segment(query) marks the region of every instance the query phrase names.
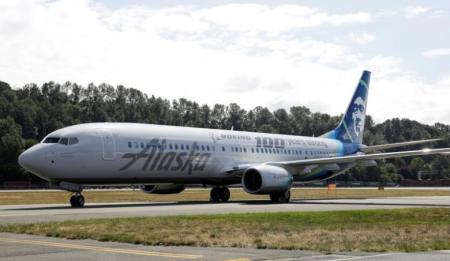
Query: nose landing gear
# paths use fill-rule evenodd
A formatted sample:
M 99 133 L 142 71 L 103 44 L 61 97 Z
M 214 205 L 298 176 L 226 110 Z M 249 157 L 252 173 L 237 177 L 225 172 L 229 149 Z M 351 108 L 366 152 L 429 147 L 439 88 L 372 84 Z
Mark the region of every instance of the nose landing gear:
M 85 200 L 83 196 L 81 194 L 77 193 L 77 194 L 71 196 L 70 201 L 71 206 L 74 208 L 82 208 L 84 206 Z
M 213 187 L 210 194 L 210 201 L 213 202 L 220 202 L 218 201 L 224 202 L 228 202 L 228 201 L 230 197 L 230 190 L 226 187 Z

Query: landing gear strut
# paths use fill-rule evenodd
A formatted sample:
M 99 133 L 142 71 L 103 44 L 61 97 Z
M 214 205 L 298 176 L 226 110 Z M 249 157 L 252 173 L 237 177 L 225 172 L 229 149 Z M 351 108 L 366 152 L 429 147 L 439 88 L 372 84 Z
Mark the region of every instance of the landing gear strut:
M 222 202 L 226 202 L 229 200 L 230 196 L 230 190 L 226 187 L 213 187 L 210 194 L 210 201 L 213 202 L 217 202 L 221 201 Z
M 270 194 L 270 198 L 272 202 L 277 203 L 288 203 L 290 200 L 290 191 L 288 190 L 284 192 L 272 193 Z
M 74 208 L 82 208 L 84 206 L 85 200 L 83 196 L 81 194 L 77 193 L 77 194 L 71 196 L 70 201 L 71 206 Z

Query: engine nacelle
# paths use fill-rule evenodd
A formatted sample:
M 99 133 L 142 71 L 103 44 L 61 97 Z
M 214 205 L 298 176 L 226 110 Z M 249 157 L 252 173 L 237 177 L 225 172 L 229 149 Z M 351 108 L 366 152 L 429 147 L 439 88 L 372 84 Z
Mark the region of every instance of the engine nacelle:
M 176 194 L 181 192 L 185 190 L 186 186 L 185 185 L 173 184 L 163 184 L 159 185 L 145 185 L 141 186 L 141 190 L 145 193 L 150 194 Z
M 291 174 L 285 169 L 281 167 L 269 165 L 259 165 L 254 167 L 248 168 L 244 173 L 242 179 L 242 184 L 245 191 L 251 194 L 268 194 L 276 192 L 283 192 L 291 188 L 293 182 L 293 178 Z

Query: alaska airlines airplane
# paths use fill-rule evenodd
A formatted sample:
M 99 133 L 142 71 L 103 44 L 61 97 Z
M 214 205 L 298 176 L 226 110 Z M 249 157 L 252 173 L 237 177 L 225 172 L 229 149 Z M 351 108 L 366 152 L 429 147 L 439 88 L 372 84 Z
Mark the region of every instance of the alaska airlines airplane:
M 180 193 L 189 184 L 199 184 L 213 187 L 210 194 L 212 202 L 227 202 L 231 196 L 227 186 L 233 184 L 242 184 L 244 190 L 251 194 L 268 194 L 273 202 L 283 203 L 290 201 L 290 189 L 294 182 L 307 183 L 330 179 L 345 172 L 356 165 L 370 166 L 377 165 L 374 160 L 400 157 L 448 153 L 450 148 L 382 153 L 377 151 L 403 146 L 435 141 L 436 139 L 370 146 L 366 146 L 362 143 L 370 77 L 370 72 L 364 71 L 346 112 L 337 128 L 319 137 L 308 137 L 225 130 L 129 123 L 92 123 L 75 125 L 57 130 L 49 134 L 39 143 L 22 153 L 18 160 L 22 167 L 40 177 L 56 184 L 62 189 L 75 193 L 70 200 L 72 207 L 83 207 L 85 201 L 81 193 L 84 187 L 91 185 L 139 184 L 144 192 L 159 194 Z

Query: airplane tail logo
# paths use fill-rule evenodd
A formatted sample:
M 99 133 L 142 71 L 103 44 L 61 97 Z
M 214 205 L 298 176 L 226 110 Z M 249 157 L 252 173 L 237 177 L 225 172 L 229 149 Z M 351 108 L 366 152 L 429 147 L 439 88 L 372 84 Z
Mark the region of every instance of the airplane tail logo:
M 324 137 L 337 139 L 343 142 L 348 143 L 353 143 L 360 144 L 362 143 L 367 104 L 368 95 L 370 79 L 370 71 L 363 71 L 363 73 L 353 96 L 349 105 L 346 112 L 337 128 L 321 136 Z

